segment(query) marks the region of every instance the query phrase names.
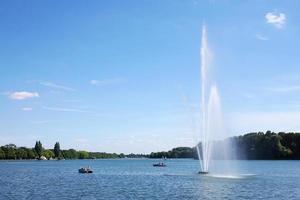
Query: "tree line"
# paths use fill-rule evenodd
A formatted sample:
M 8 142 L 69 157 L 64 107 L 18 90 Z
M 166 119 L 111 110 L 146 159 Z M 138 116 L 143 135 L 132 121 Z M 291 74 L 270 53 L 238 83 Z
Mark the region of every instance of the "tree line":
M 233 137 L 233 142 L 236 143 L 235 147 L 238 154 L 236 155 L 238 159 L 256 159 L 261 160 L 265 159 L 269 160 L 286 159 L 293 159 L 300 160 L 300 133 L 288 132 L 289 133 L 282 132 L 276 133 L 269 131 L 265 133 L 261 132 L 255 132 L 246 134 L 242 136 Z
M 265 132 L 254 132 L 239 136 L 231 137 L 221 141 L 215 141 L 213 145 L 212 157 L 218 159 L 256 159 L 260 160 L 295 159 L 300 160 L 300 133 L 288 132 L 289 133 L 282 132 L 276 133 L 269 131 Z M 74 149 L 61 150 L 59 142 L 56 142 L 53 149 L 45 149 L 40 141 L 36 141 L 34 148 L 18 147 L 14 144 L 5 145 L 0 147 L 0 159 L 4 159 L 8 160 L 15 159 L 91 159 L 120 158 L 191 158 L 198 159 L 197 151 L 197 147 L 178 147 L 169 151 L 155 152 L 148 154 L 130 154 L 126 155 L 122 153 L 121 154 L 100 152 L 96 152 L 78 151 Z M 225 152 L 230 151 L 231 157 L 226 157 Z M 201 146 L 201 142 L 197 145 Z M 227 151 L 223 151 L 225 147 Z
M 178 148 L 173 148 L 173 149 L 169 151 L 155 152 L 150 153 L 149 158 L 192 158 L 197 159 L 198 157 L 196 147 L 190 148 L 192 147 L 176 147 Z
M 18 160 L 37 159 L 49 159 L 47 160 L 54 159 L 92 159 L 113 158 L 122 158 L 127 156 L 123 154 L 110 153 L 100 152 L 96 152 L 78 151 L 74 149 L 62 150 L 61 151 L 59 142 L 56 142 L 53 149 L 45 149 L 40 141 L 36 141 L 34 148 L 18 147 L 14 144 L 8 144 L 0 147 L 0 160 L 13 160 L 20 159 Z
M 300 133 L 288 132 L 289 133 L 281 132 L 277 133 L 269 131 L 265 132 L 254 132 L 239 136 L 231 137 L 224 140 L 214 142 L 212 150 L 212 158 L 219 159 L 233 159 L 266 160 L 292 159 L 299 160 L 300 158 Z M 191 148 L 189 147 L 179 147 L 166 152 L 153 152 L 148 156 L 151 158 L 160 158 L 164 157 L 171 158 L 193 158 L 198 159 L 197 151 L 196 147 Z M 201 147 L 201 143 L 198 143 L 199 147 Z M 229 155 L 225 153 L 229 151 Z M 201 148 L 199 148 L 201 155 Z
M 41 158 L 50 159 L 62 159 L 63 157 L 62 151 L 61 151 L 59 142 L 56 142 L 53 149 L 44 149 L 41 142 L 37 141 L 34 147 L 35 148 L 19 147 L 18 147 L 14 144 L 8 144 L 0 147 L 0 159 L 5 159 L 9 160 L 14 159 L 43 159 Z

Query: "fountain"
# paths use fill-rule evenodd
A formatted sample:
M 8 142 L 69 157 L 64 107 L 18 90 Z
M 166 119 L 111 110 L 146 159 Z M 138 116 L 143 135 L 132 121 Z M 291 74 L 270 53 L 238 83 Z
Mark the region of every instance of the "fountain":
M 204 25 L 202 29 L 201 48 L 201 123 L 201 127 L 200 142 L 202 143 L 197 145 L 197 151 L 200 163 L 201 170 L 198 174 L 208 174 L 210 169 L 211 155 L 212 157 L 213 141 L 220 135 L 218 134 L 223 134 L 222 125 L 222 121 L 220 104 L 220 100 L 218 92 L 217 87 L 214 82 L 210 76 L 210 72 L 212 71 L 211 66 L 212 55 L 209 49 L 207 39 L 207 35 L 206 28 Z

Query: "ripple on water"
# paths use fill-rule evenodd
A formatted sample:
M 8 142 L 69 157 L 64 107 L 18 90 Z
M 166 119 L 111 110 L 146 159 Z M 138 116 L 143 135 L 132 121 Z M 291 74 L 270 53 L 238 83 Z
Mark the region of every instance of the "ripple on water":
M 108 160 L 78 161 L 74 161 L 44 162 L 9 162 L 11 163 L 0 162 L 0 199 L 22 200 L 31 199 L 36 200 L 48 199 L 79 200 L 83 199 L 112 200 L 116 199 L 120 200 L 141 199 L 177 200 L 222 199 L 299 199 L 300 184 L 299 180 L 300 168 L 300 162 L 266 162 L 260 161 L 242 162 L 245 167 L 243 172 L 250 172 L 254 174 L 225 175 L 214 173 L 206 175 L 201 175 L 197 174 L 199 167 L 198 161 L 190 160 L 179 160 L 167 161 L 169 166 L 163 169 L 152 168 L 152 160 Z M 94 170 L 94 174 L 78 174 L 78 167 L 91 165 Z

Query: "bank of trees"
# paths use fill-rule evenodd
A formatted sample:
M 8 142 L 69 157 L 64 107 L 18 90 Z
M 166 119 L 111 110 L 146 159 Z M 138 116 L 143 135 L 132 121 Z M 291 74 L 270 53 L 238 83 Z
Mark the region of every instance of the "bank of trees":
M 40 159 L 44 157 L 47 159 L 92 159 L 113 158 L 122 158 L 126 156 L 122 154 L 99 152 L 76 151 L 75 149 L 63 150 L 60 149 L 60 145 L 59 142 L 56 142 L 53 149 L 45 149 L 42 144 L 41 141 L 36 141 L 34 148 L 18 147 L 14 144 L 10 144 L 6 145 L 0 147 L 0 160 L 15 160 L 20 159 L 18 160 L 35 159 Z
M 15 159 L 24 159 L 22 160 L 31 159 L 39 159 L 43 157 L 49 159 L 53 158 L 60 159 L 60 149 L 58 148 L 57 150 L 57 144 L 58 146 L 59 147 L 59 143 L 55 144 L 54 150 L 50 149 L 44 149 L 41 142 L 37 141 L 35 144 L 34 148 L 21 147 L 17 147 L 15 144 L 11 144 L 5 145 L 0 147 L 0 159 L 12 160 Z
M 0 147 L 0 159 L 12 160 L 15 159 L 39 159 L 42 157 L 44 157 L 48 159 L 53 158 L 59 158 L 59 157 L 55 155 L 54 151 L 50 149 L 44 149 L 41 142 L 39 141 L 37 141 L 34 147 L 35 148 L 19 147 L 18 147 L 14 144 L 8 144 Z
M 68 150 L 62 150 L 61 153 L 62 157 L 66 159 L 100 159 L 117 158 L 122 158 L 121 154 L 112 153 L 98 152 L 93 152 L 81 151 L 77 151 L 74 149 L 70 149 Z
M 269 131 L 265 133 L 261 132 L 256 132 L 245 134 L 245 135 L 228 138 L 222 141 L 217 141 L 213 144 L 215 148 L 211 156 L 222 160 L 225 146 L 226 150 L 232 151 L 230 159 L 268 159 L 266 160 L 275 159 L 296 159 L 300 160 L 300 133 L 295 133 L 291 132 L 287 133 L 283 132 L 276 133 Z M 153 152 L 149 155 L 145 154 L 127 154 L 129 155 L 122 154 L 99 152 L 76 151 L 75 149 L 61 150 L 59 142 L 56 142 L 53 149 L 45 149 L 40 141 L 37 141 L 34 148 L 18 147 L 14 144 L 8 144 L 0 147 L 0 160 L 7 159 L 7 160 L 16 159 L 38 159 L 43 156 L 48 159 L 54 158 L 57 159 L 94 159 L 117 158 L 193 158 L 198 159 L 196 148 L 186 147 L 178 147 L 169 151 L 157 152 Z
M 295 133 L 291 132 L 287 133 L 283 132 L 276 133 L 269 131 L 265 133 L 261 132 L 257 132 L 249 133 L 245 135 L 232 138 L 236 144 L 237 156 L 238 159 L 296 159 L 300 159 L 300 133 Z
M 256 132 L 245 134 L 245 135 L 228 138 L 222 141 L 218 141 L 214 142 L 213 146 L 212 157 L 218 159 L 224 159 L 226 156 L 226 159 L 256 159 L 260 160 L 265 159 L 265 160 L 290 159 L 300 159 L 300 133 L 289 132 L 289 133 L 282 132 L 276 133 L 269 131 L 265 133 L 261 132 Z M 198 158 L 196 148 L 183 147 L 179 147 L 166 152 L 154 152 L 150 154 L 150 158 L 160 158 L 164 157 L 171 158 Z M 224 150 L 232 152 L 228 155 Z M 229 155 L 232 157 L 227 157 Z
M 176 147 L 178 148 L 173 148 L 173 149 L 169 151 L 157 152 L 153 152 L 148 156 L 151 158 L 197 158 L 197 152 L 196 148 L 184 147 Z
M 36 156 L 36 152 L 32 149 L 24 147 L 19 147 L 19 148 L 14 144 L 6 144 L 8 145 L 2 146 L 0 148 L 0 159 L 34 159 Z

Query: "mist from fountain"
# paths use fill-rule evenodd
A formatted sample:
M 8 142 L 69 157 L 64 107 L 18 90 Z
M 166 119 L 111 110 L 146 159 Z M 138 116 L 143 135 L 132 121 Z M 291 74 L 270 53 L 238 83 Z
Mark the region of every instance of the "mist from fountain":
M 220 100 L 219 93 L 216 85 L 214 81 L 211 77 L 212 68 L 211 64 L 212 58 L 212 54 L 208 47 L 207 34 L 205 24 L 202 29 L 201 48 L 201 111 L 201 122 L 200 145 L 197 145 L 197 150 L 200 163 L 201 173 L 208 173 L 210 170 L 210 166 L 212 157 L 213 147 L 214 140 L 221 138 L 225 132 L 222 127 L 223 125 Z

